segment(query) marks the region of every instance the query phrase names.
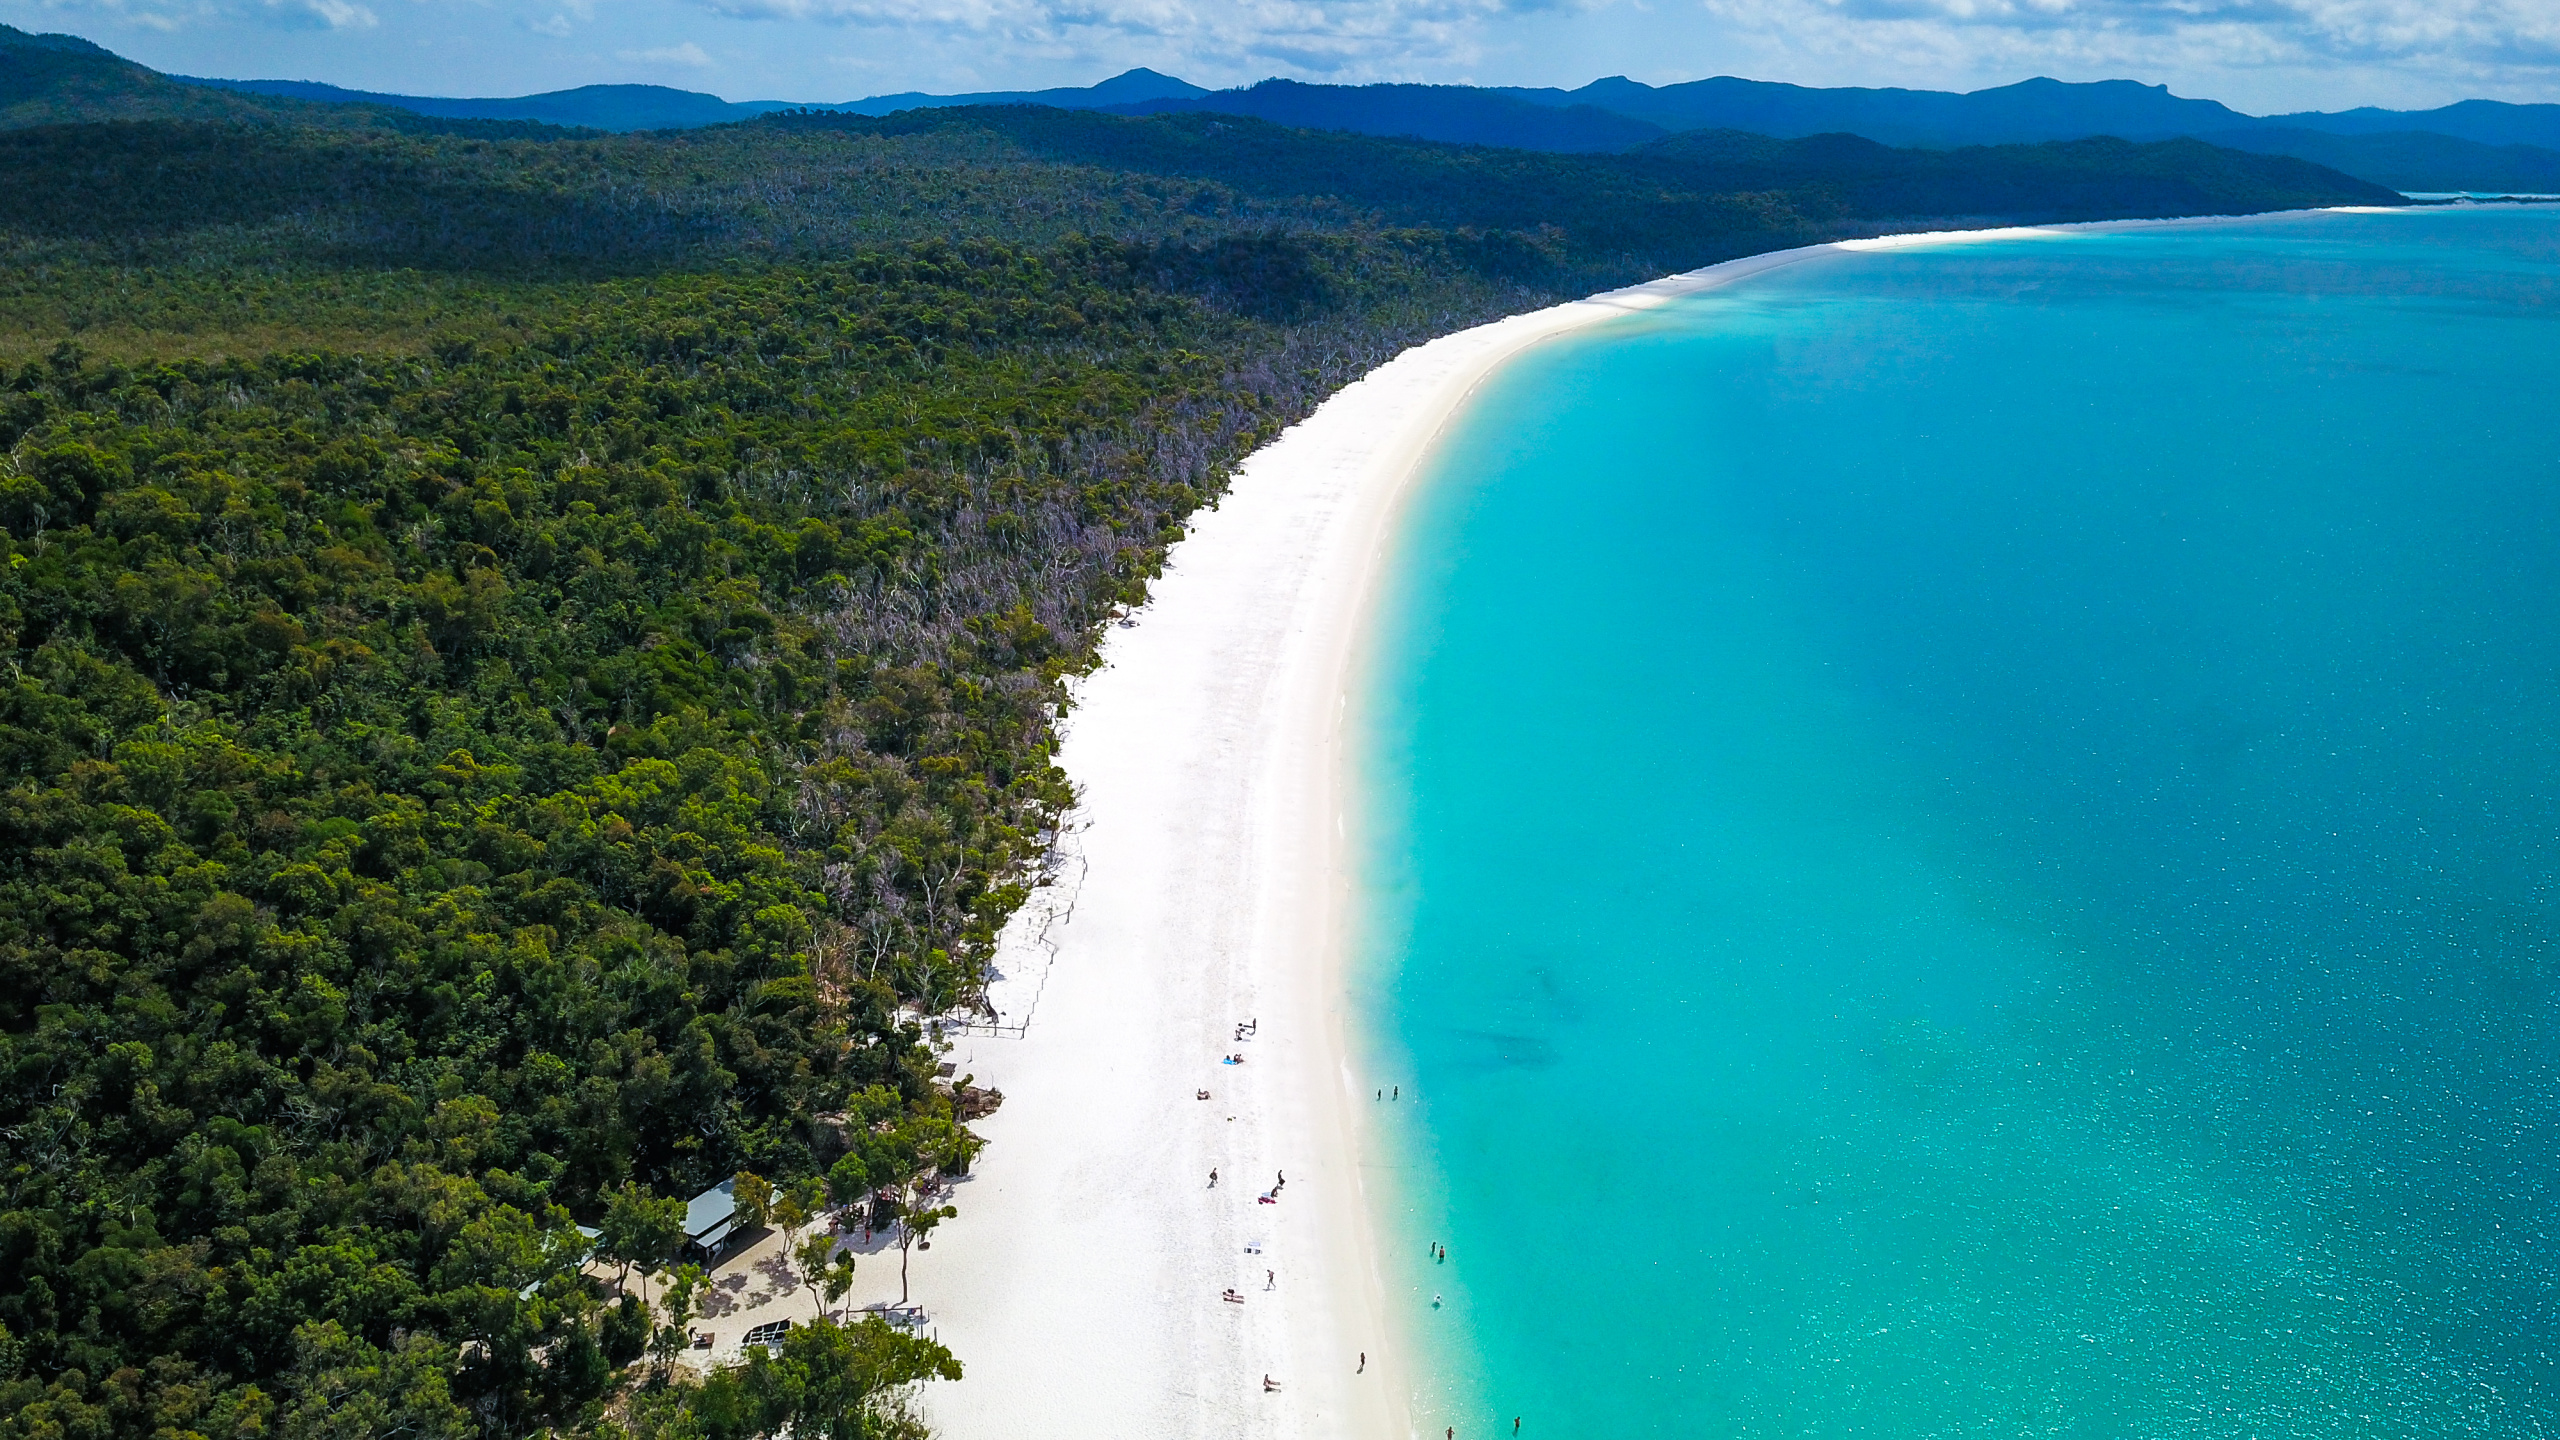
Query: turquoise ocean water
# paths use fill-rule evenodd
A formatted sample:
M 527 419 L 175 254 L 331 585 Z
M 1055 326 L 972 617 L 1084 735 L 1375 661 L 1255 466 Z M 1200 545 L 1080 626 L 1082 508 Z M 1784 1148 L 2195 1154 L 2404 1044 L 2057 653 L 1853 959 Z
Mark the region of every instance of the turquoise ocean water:
M 1442 446 L 1407 526 L 1359 701 L 1369 888 L 1360 982 L 1375 1068 L 1404 1098 L 1375 1104 L 1392 1298 L 1413 1331 L 1426 1432 L 1544 1436 L 2560 1436 L 2560 232 L 2560 212 L 2478 211 L 2304 217 L 1823 257 L 1543 347 L 1505 368 Z

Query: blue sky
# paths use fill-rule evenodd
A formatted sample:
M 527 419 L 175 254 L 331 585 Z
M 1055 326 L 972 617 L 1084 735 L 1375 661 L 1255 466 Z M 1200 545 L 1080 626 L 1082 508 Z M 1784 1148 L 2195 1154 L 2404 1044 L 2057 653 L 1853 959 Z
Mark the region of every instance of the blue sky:
M 1620 72 L 1655 84 L 1722 73 L 1801 83 L 1973 89 L 2042 74 L 2067 79 L 2136 78 L 2257 112 L 2359 105 L 2427 106 L 2469 96 L 2560 102 L 2560 0 L 0 0 L 0 19 L 23 28 L 78 33 L 165 71 L 243 78 L 297 78 L 405 93 L 507 95 L 599 82 L 656 82 L 743 99 L 831 101 L 910 89 L 941 91 L 1081 84 L 1142 64 L 1216 87 L 1277 75 L 1351 83 L 1379 80 L 1569 85 Z

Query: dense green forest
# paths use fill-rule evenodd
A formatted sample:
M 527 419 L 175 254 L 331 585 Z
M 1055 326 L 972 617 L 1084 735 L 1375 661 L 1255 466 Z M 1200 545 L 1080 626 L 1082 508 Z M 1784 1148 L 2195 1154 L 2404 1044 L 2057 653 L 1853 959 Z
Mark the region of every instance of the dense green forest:
M 0 829 L 12 862 L 0 875 L 0 1436 L 68 1440 L 377 1436 L 912 1434 L 901 1391 L 967 1362 L 881 1324 L 803 1327 L 776 1353 L 699 1383 L 664 1362 L 682 1324 L 581 1274 L 591 1224 L 611 1261 L 667 1262 L 666 1203 L 741 1171 L 772 1180 L 791 1204 L 868 1204 L 888 1223 L 917 1175 L 966 1167 L 977 1149 L 924 1025 L 974 1006 L 993 933 L 1023 895 L 1070 790 L 1049 758 L 1064 687 L 1238 458 L 1384 356 L 1449 329 L 1653 273 L 1927 216 L 2165 214 L 2371 198 L 2362 186 L 2296 162 L 2180 147 L 2060 147 L 1966 163 L 1721 154 L 1566 157 L 1315 134 L 1201 115 L 1138 120 L 1012 108 L 871 119 L 797 114 L 680 135 L 614 137 L 428 121 L 300 127 L 240 116 L 27 127 L 0 137 Z

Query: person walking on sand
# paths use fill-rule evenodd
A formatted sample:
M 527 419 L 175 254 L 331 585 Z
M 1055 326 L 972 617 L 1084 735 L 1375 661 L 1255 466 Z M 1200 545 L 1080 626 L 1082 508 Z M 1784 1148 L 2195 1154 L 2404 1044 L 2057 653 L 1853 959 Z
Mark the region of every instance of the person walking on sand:
M 1215 1188 L 1218 1183 L 1218 1170 L 1214 1167 L 1209 1173 L 1208 1188 Z
M 1358 1369 L 1354 1372 L 1357 1374 L 1364 1374 L 1366 1359 L 1365 1352 L 1360 1352 Z
M 1266 1273 L 1266 1290 L 1276 1289 L 1276 1272 L 1267 1268 Z

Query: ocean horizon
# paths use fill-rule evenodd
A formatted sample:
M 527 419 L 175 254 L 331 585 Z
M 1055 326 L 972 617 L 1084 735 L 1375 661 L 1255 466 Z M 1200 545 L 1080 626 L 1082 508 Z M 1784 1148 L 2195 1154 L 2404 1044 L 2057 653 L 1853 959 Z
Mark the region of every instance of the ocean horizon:
M 2560 375 L 2560 212 L 2470 208 L 2301 215 L 1826 253 L 1536 347 L 1491 379 L 1436 447 L 1397 537 L 1353 704 L 1363 1065 L 1399 1088 L 1373 1103 L 1387 1300 L 1412 1339 L 1422 1432 L 1558 1434 L 2534 1435 L 2560 1420 L 2553 1361 L 2554 985 L 2560 985 L 2560 469 L 2546 415 Z

